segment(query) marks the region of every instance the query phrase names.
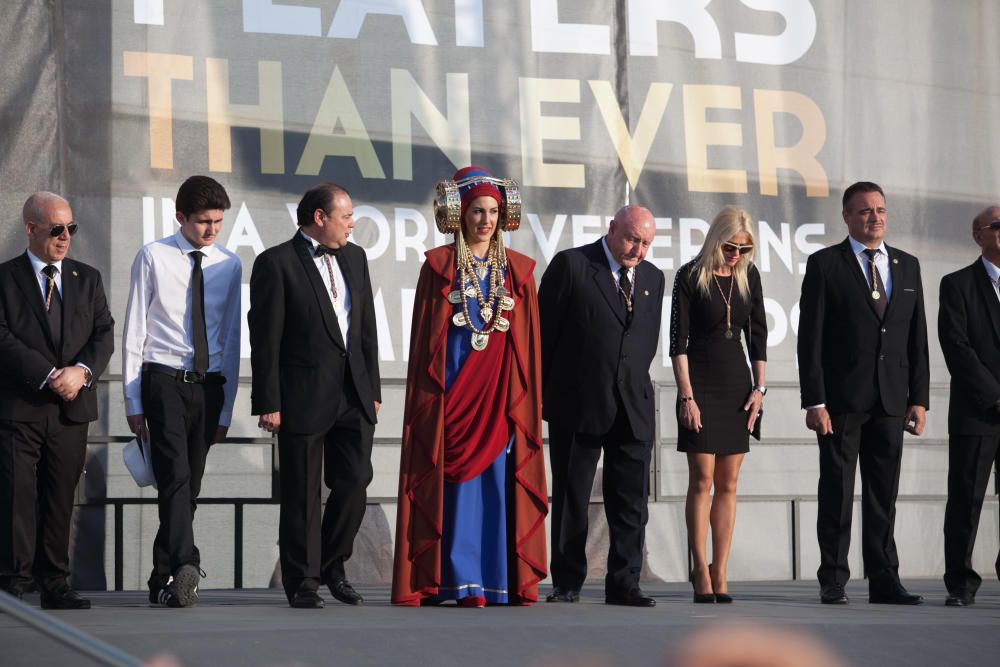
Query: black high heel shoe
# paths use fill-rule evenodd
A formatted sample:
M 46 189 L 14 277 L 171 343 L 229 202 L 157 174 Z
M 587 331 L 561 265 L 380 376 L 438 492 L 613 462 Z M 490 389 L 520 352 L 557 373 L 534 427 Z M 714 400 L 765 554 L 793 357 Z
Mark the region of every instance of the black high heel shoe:
M 723 593 L 715 593 L 714 596 L 714 602 L 722 604 L 728 604 L 733 602 L 733 598 L 729 594 Z
M 694 581 L 693 572 L 690 577 L 691 583 L 694 590 L 693 595 L 693 602 L 698 604 L 711 603 L 716 603 L 715 595 L 712 593 L 698 593 Z

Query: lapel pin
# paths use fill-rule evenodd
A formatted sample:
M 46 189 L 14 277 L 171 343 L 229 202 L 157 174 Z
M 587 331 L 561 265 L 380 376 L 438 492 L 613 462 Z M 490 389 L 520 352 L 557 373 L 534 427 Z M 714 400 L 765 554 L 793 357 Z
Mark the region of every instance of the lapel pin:
M 74 277 L 78 277 L 79 274 L 78 273 L 75 269 L 74 271 L 73 269 L 72 274 Z
M 644 294 L 645 296 L 649 296 L 649 292 L 648 290 L 644 290 Z
M 892 260 L 893 264 L 898 264 L 898 259 L 895 258 Z

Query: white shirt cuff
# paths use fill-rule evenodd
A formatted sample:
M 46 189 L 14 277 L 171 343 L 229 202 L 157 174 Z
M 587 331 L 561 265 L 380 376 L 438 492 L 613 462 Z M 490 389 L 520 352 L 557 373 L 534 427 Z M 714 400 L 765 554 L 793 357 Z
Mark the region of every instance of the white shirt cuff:
M 46 376 L 44 380 L 39 387 L 39 391 L 43 390 L 47 386 L 48 382 L 52 375 L 57 369 L 53 367 Z

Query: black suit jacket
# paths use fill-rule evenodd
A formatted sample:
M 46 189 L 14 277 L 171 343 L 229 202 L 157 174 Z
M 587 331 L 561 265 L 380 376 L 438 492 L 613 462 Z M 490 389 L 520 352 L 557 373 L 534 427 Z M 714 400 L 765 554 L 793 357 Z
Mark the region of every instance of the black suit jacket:
M 61 349 L 54 347 L 40 287 L 28 256 L 24 253 L 0 265 L 0 360 L 4 369 L 0 374 L 0 420 L 33 421 L 44 418 L 46 406 L 57 403 L 68 420 L 80 423 L 97 420 L 96 382 L 81 391 L 73 402 L 63 402 L 48 388 L 38 390 L 51 369 L 82 363 L 92 370 L 95 381 L 105 370 L 114 349 L 113 333 L 114 321 L 109 311 L 100 273 L 88 265 L 66 258 L 62 262 L 63 327 Z
M 881 323 L 872 304 L 870 288 L 849 242 L 846 238 L 842 243 L 820 250 L 809 257 L 801 291 L 798 339 L 798 357 L 802 407 L 824 404 L 831 413 L 864 413 L 881 404 L 887 415 L 902 416 L 910 405 L 929 406 L 929 361 L 925 315 L 919 263 L 915 257 L 886 245 L 892 279 L 892 295 Z
M 377 421 L 373 402 L 381 401 L 376 326 L 371 283 L 366 256 L 362 248 L 348 242 L 337 258 L 351 297 L 351 320 L 346 347 L 327 290 L 311 256 L 309 243 L 297 232 L 291 240 L 269 249 L 256 258 L 252 271 L 250 285 L 251 306 L 248 317 L 251 347 L 252 383 L 251 403 L 253 415 L 281 411 L 281 429 L 298 433 L 314 433 L 330 428 L 337 416 L 344 394 L 344 378 L 349 374 L 358 393 L 362 408 L 372 425 Z
M 943 277 L 940 286 L 938 326 L 939 340 L 951 377 L 948 425 L 950 434 L 977 435 L 1000 435 L 1000 416 L 994 408 L 1000 397 L 1000 304 L 981 259 L 977 259 L 972 265 Z
M 616 288 L 601 241 L 595 243 L 559 252 L 544 273 L 539 291 L 539 305 L 542 351 L 543 418 L 552 424 L 576 432 L 599 435 L 609 432 L 617 413 L 616 385 L 620 394 L 636 439 L 649 441 L 655 438 L 654 392 L 649 372 L 658 344 L 665 279 L 662 272 L 648 262 L 642 262 L 636 268 L 632 326 L 626 327 L 624 306 Z

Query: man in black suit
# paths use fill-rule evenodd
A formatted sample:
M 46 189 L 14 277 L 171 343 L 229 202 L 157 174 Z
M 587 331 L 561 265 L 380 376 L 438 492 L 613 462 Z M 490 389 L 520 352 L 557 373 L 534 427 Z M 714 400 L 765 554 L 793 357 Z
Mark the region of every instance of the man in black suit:
M 69 541 L 74 492 L 84 465 L 88 424 L 98 418 L 94 381 L 105 370 L 113 350 L 113 324 L 98 270 L 66 257 L 77 228 L 68 201 L 53 193 L 41 192 L 31 196 L 23 206 L 23 222 L 29 245 L 26 252 L 0 265 L 0 419 L 0 547 L 0 589 L 20 597 L 33 581 L 41 593 L 41 606 L 46 609 L 87 609 L 91 603 L 69 587 Z
M 298 231 L 290 240 L 262 253 L 255 261 L 250 282 L 251 307 L 249 313 L 252 373 L 252 411 L 262 428 L 278 435 L 280 474 L 280 510 L 279 543 L 283 586 L 292 607 L 319 608 L 325 604 L 317 592 L 320 582 L 328 585 L 333 596 L 346 604 L 363 604 L 363 599 L 345 579 L 344 563 L 349 557 L 365 511 L 367 487 L 373 477 L 371 456 L 374 428 L 381 399 L 376 325 L 370 276 L 364 249 L 347 241 L 354 226 L 352 201 L 345 189 L 333 184 L 320 184 L 307 191 L 297 208 Z M 320 515 L 321 475 L 330 491 L 321 522 Z
M 642 566 L 649 485 L 650 459 L 655 433 L 654 391 L 648 371 L 657 349 L 665 280 L 662 272 L 644 259 L 656 233 L 653 215 L 640 206 L 626 206 L 617 213 L 606 236 L 594 243 L 557 253 L 543 276 L 539 292 L 543 374 L 543 417 L 549 424 L 549 449 L 552 472 L 551 571 L 554 588 L 547 602 L 576 602 L 587 574 L 586 547 L 589 499 L 599 457 L 604 452 L 603 497 L 611 535 L 605 586 L 607 603 L 653 607 L 656 601 L 642 594 L 638 581 Z
M 858 182 L 847 188 L 842 199 L 843 215 L 850 236 L 841 243 L 810 255 L 801 291 L 798 342 L 798 357 L 802 403 L 808 428 L 817 432 L 820 457 L 817 530 L 821 561 L 818 573 L 823 604 L 847 604 L 845 589 L 850 573 L 847 561 L 854 496 L 855 469 L 860 456 L 862 481 L 862 554 L 872 603 L 920 604 L 923 597 L 909 594 L 899 581 L 894 532 L 895 508 L 904 430 L 918 436 L 923 432 L 929 392 L 929 368 L 926 325 L 918 259 L 883 242 L 888 220 L 883 191 L 876 183 Z
M 948 496 L 944 525 L 945 549 L 945 583 L 949 593 L 945 603 L 949 606 L 967 606 L 973 604 L 982 579 L 972 566 L 972 554 L 991 469 L 997 465 L 1000 442 L 1000 291 L 1000 206 L 990 206 L 973 219 L 972 236 L 981 249 L 981 257 L 964 269 L 945 276 L 941 281 L 938 326 L 940 344 L 951 375 L 948 427 L 949 446 Z M 995 567 L 1000 578 L 1000 554 Z

